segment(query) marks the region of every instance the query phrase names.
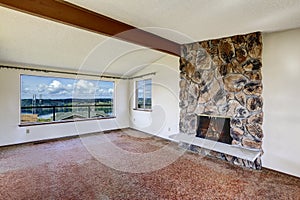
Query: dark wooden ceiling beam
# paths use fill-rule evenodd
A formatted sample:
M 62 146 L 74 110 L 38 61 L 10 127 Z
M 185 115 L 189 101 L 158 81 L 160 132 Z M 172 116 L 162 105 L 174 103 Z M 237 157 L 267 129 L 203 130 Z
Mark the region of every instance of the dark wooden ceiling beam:
M 166 53 L 171 54 L 176 56 L 180 56 L 180 44 L 145 31 L 124 23 L 75 5 L 61 0 L 0 0 L 0 5 L 8 8 L 26 13 L 54 21 L 86 30 L 105 35 L 111 37 L 115 37 L 122 40 L 140 45 Z

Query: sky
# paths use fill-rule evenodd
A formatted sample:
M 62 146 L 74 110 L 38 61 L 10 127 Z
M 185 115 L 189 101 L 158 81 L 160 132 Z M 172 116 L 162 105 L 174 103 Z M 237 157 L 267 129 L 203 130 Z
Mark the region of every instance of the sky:
M 114 82 L 108 81 L 103 81 L 80 79 L 62 78 L 41 76 L 21 75 L 21 99 L 32 99 L 33 95 L 36 95 L 37 99 L 55 99 L 78 98 L 84 99 L 97 98 L 112 98 L 114 90 Z

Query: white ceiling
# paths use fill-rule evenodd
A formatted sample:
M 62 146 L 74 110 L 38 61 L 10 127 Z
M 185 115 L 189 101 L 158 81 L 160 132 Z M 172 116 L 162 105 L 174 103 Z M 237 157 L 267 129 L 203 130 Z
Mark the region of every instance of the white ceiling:
M 269 32 L 291 29 L 300 27 L 300 0 L 183 0 L 132 0 L 128 1 L 112 0 L 66 0 L 70 2 L 113 18 L 140 28 L 147 27 L 156 27 L 153 32 L 156 32 L 159 28 L 172 30 L 178 34 L 171 33 L 173 32 L 159 33 L 160 35 L 170 39 L 179 43 L 188 43 L 192 41 L 199 41 L 233 35 L 258 31 Z
M 121 21 L 157 34 L 161 36 L 180 43 L 187 43 L 257 31 L 270 32 L 296 28 L 300 27 L 300 0 L 179 0 L 132 0 L 128 1 L 112 0 L 68 0 L 70 2 Z M 125 42 L 57 23 L 1 7 L 0 8 L 0 63 L 7 64 L 35 65 L 41 67 L 66 69 L 87 72 L 123 75 L 131 75 L 138 70 L 164 56 L 165 54 Z
M 87 73 L 107 74 L 125 76 L 130 76 L 139 70 L 151 63 L 164 56 L 165 54 L 123 41 L 111 38 L 58 23 L 43 19 L 19 12 L 11 10 L 6 8 L 0 7 L 0 64 L 23 66 L 32 66 L 42 68 L 61 69 Z

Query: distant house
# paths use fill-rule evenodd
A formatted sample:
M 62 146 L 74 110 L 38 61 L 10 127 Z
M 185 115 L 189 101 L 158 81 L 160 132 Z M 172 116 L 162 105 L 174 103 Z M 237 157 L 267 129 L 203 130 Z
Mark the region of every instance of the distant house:
M 96 112 L 92 112 L 91 115 L 92 118 L 103 117 L 107 117 L 108 115 L 103 111 L 100 111 Z
M 56 113 L 55 117 L 55 121 L 68 120 L 74 119 L 76 120 L 81 119 L 92 118 L 105 117 L 109 116 L 103 111 L 99 111 L 95 112 L 96 111 L 91 111 L 90 114 L 90 118 L 89 115 L 88 117 L 86 112 L 62 112 Z
M 75 113 L 69 112 L 65 113 L 57 113 L 56 116 L 56 120 L 59 121 L 63 120 L 78 119 L 85 119 L 86 117 L 86 116 Z

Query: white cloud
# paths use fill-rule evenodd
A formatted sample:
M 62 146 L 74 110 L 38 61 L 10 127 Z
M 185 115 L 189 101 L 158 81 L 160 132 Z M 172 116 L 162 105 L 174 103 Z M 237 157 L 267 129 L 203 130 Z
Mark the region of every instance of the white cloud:
M 64 89 L 63 85 L 60 81 L 54 80 L 53 80 L 48 87 L 48 91 L 53 94 L 55 94 L 60 92 L 62 92 L 60 91 Z
M 45 98 L 57 98 L 55 99 L 64 98 L 91 98 L 108 97 L 112 97 L 114 89 L 106 84 L 102 84 L 96 81 L 84 80 L 81 79 L 77 80 L 67 80 L 56 78 L 58 79 L 54 79 L 49 83 L 41 82 L 34 86 L 26 87 L 21 91 L 23 95 L 29 98 L 34 94 L 41 95 Z
M 61 82 L 57 80 L 53 80 L 49 85 L 45 84 L 39 84 L 36 89 L 38 94 L 42 94 L 48 96 L 54 97 L 55 98 L 59 98 L 59 96 L 63 97 L 65 96 L 70 97 L 72 93 L 73 88 L 72 84 L 65 85 L 61 83 Z
M 112 94 L 114 91 L 114 89 L 113 88 L 109 88 L 108 91 L 108 93 Z
M 62 85 L 60 81 L 54 80 L 53 80 L 49 87 L 52 88 L 58 88 L 62 87 Z
M 84 98 L 82 97 L 89 98 L 94 98 L 95 96 L 96 90 L 97 92 L 97 87 L 93 82 L 85 80 L 78 80 L 75 84 L 74 88 L 73 95 L 75 98 Z
M 37 88 L 37 92 L 40 93 L 45 93 L 47 90 L 48 86 L 45 84 L 39 84 Z

